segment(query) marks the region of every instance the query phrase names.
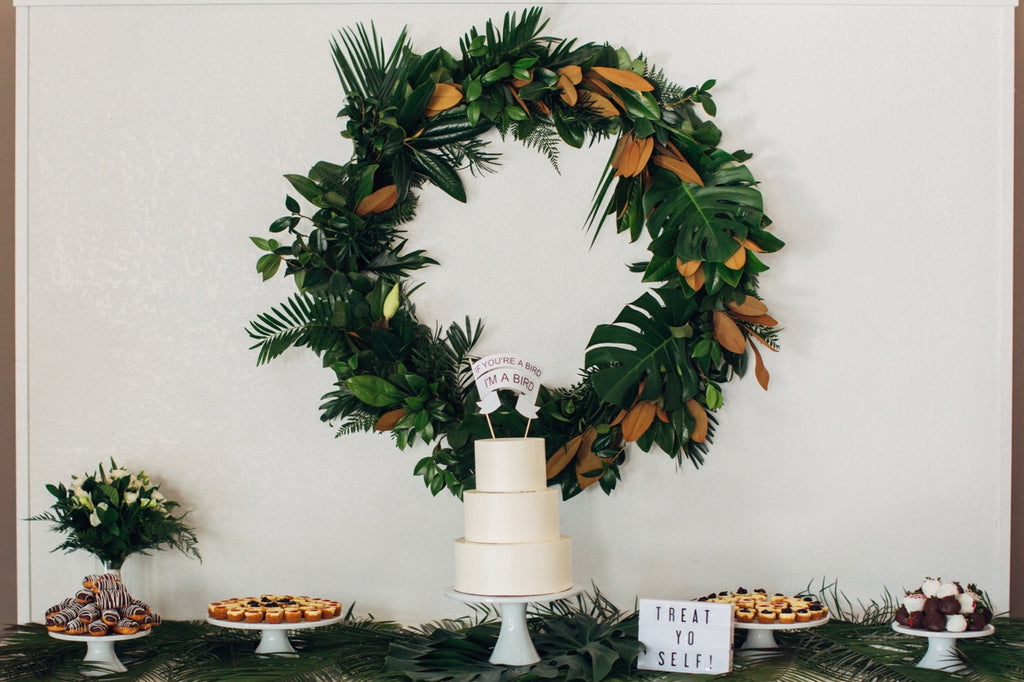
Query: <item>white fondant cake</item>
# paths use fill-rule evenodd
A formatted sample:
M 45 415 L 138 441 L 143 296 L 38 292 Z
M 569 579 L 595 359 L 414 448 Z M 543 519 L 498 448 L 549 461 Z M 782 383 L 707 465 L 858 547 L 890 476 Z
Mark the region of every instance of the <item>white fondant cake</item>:
M 477 489 L 464 494 L 465 537 L 455 540 L 455 589 L 461 592 L 492 596 L 525 596 L 555 593 L 572 588 L 571 538 L 560 534 L 558 515 L 558 490 L 546 488 L 544 443 L 542 439 L 506 438 L 475 441 L 475 456 Z

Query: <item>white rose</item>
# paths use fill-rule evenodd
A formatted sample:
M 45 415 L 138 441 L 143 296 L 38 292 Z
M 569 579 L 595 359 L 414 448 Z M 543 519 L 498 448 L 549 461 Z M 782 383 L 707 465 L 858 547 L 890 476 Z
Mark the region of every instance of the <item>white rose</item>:
M 124 494 L 124 499 L 125 503 L 130 505 L 135 503 L 139 500 L 139 495 L 137 492 L 127 491 Z
M 77 495 L 75 499 L 78 504 L 82 507 L 91 511 L 94 507 L 90 496 L 84 492 L 80 495 Z
M 152 494 L 151 498 L 159 503 L 162 503 L 165 499 L 162 493 L 158 490 L 154 490 Z
M 101 522 L 98 513 L 101 509 L 105 511 L 108 507 L 107 503 L 104 502 L 97 505 L 95 509 L 90 516 L 90 524 L 94 527 L 99 526 Z
M 123 478 L 129 475 L 129 473 L 126 469 L 122 468 L 116 468 L 109 471 L 109 476 L 113 479 L 118 479 Z

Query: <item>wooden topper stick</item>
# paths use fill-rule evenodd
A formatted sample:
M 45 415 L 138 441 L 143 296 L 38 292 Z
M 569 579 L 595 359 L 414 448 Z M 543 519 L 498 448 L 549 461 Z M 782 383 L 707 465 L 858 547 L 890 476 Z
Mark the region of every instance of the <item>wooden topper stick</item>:
M 489 427 L 492 438 L 492 439 L 496 439 L 496 437 L 490 417 L 488 412 L 488 414 L 485 414 L 486 419 Z
M 524 438 L 525 440 L 528 436 L 532 420 L 533 419 L 528 419 L 526 427 L 526 430 L 524 434 Z

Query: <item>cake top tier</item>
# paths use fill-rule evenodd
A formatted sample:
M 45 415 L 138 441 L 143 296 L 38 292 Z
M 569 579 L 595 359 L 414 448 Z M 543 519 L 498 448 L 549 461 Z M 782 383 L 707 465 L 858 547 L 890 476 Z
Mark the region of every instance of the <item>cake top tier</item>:
M 476 489 L 483 492 L 517 492 L 543 490 L 546 486 L 546 462 L 544 440 L 540 438 L 501 438 L 475 440 Z

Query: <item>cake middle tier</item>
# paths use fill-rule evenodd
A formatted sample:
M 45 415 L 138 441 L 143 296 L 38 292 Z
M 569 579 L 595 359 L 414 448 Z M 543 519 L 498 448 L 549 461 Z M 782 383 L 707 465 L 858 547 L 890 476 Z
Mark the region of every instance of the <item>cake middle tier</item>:
M 495 493 L 476 490 L 466 491 L 463 496 L 465 537 L 467 541 L 478 543 L 518 543 L 550 541 L 559 539 L 559 493 L 555 487 L 537 491 L 506 493 Z
M 552 541 L 531 543 L 487 544 L 469 542 L 464 538 L 455 539 L 454 565 L 455 571 L 454 589 L 463 593 L 492 596 L 525 596 L 555 593 L 570 589 L 573 583 L 572 574 L 571 539 L 566 535 Z

